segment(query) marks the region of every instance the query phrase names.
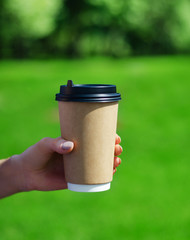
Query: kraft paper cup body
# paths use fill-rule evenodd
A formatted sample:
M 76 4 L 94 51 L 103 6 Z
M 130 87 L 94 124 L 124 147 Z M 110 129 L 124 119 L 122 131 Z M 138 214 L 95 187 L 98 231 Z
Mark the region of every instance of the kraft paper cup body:
M 60 118 L 61 134 L 63 138 L 74 142 L 74 150 L 63 157 L 66 181 L 73 186 L 73 184 L 86 185 L 93 185 L 111 183 L 113 175 L 114 153 L 118 107 L 118 102 L 101 103 L 99 102 L 69 102 L 59 101 L 59 114 Z

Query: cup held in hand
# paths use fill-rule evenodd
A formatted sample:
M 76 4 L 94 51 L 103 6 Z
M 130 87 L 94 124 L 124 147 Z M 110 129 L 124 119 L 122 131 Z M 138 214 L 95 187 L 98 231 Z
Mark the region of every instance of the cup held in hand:
M 113 175 L 114 153 L 117 120 L 118 102 L 121 98 L 120 94 L 116 92 L 116 86 L 112 85 L 98 84 L 74 85 L 71 79 L 67 84 L 60 87 L 60 93 L 56 94 L 56 99 L 59 103 L 59 112 L 62 137 L 75 143 L 75 149 L 69 154 L 63 156 L 66 180 L 68 183 L 68 189 L 73 191 L 90 192 L 96 192 L 109 190 Z

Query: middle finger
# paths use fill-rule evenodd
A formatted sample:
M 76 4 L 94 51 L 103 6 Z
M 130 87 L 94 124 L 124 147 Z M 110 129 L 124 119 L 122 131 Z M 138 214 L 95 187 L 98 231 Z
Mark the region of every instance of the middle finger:
M 117 156 L 121 154 L 123 150 L 121 146 L 118 144 L 116 144 L 115 147 L 115 154 L 114 152 L 115 156 Z

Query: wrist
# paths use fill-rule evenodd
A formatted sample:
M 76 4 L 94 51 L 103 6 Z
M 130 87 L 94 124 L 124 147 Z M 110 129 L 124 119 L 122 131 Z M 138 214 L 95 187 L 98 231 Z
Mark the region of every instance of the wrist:
M 21 165 L 18 160 L 18 156 L 20 155 L 15 155 L 7 159 L 3 160 L 0 161 L 0 198 L 2 198 L 11 195 L 15 193 L 21 192 L 25 189 L 23 189 L 22 180 L 22 170 Z

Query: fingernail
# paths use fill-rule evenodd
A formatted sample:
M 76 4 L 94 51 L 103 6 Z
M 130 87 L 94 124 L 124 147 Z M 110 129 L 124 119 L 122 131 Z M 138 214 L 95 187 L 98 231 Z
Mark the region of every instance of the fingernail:
M 64 150 L 68 150 L 72 148 L 73 148 L 74 144 L 72 143 L 74 142 L 66 141 L 62 143 L 62 149 Z
M 120 158 L 117 158 L 117 164 L 119 165 L 121 162 Z
M 121 151 L 123 152 L 123 148 L 120 146 Z

